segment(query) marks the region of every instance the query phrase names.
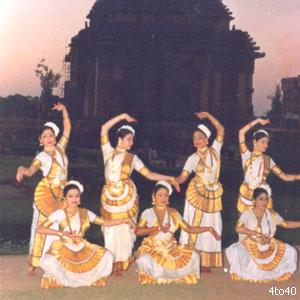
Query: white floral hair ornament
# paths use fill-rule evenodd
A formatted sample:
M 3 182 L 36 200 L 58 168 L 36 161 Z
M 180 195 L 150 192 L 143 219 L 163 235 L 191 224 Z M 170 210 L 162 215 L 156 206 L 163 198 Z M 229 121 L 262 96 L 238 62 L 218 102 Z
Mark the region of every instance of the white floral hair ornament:
M 258 186 L 258 187 L 263 189 L 267 191 L 268 195 L 268 197 L 271 197 L 272 196 L 272 192 L 270 186 L 267 184 L 262 184 Z
M 82 184 L 80 182 L 73 180 L 69 181 L 68 181 L 66 185 L 65 186 L 65 187 L 70 185 L 74 185 L 79 189 L 80 193 L 83 193 L 84 192 L 84 188 Z
M 135 131 L 133 127 L 129 125 L 125 125 L 121 126 L 118 130 L 118 132 L 123 129 L 129 130 L 133 135 L 134 136 L 135 135 Z
M 53 130 L 56 137 L 57 137 L 60 131 L 59 127 L 54 123 L 52 122 L 48 122 L 44 124 L 45 127 L 49 127 Z
M 253 133 L 253 137 L 255 137 L 258 133 L 262 133 L 266 135 L 268 137 L 270 137 L 269 133 L 265 130 L 261 129 L 259 130 L 258 130 Z
M 203 124 L 199 124 L 197 128 L 205 134 L 207 138 L 210 138 L 211 134 L 211 132 L 208 127 Z
M 167 188 L 169 196 L 172 194 L 173 190 L 172 186 L 167 182 L 165 181 L 158 181 L 156 184 L 156 186 L 160 185 L 165 187 L 166 188 Z

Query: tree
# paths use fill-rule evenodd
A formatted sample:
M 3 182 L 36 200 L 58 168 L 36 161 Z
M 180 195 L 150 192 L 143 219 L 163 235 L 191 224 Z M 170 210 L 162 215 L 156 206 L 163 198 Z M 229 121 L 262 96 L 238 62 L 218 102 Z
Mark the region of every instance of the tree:
M 36 75 L 39 79 L 42 90 L 41 92 L 39 112 L 44 113 L 49 110 L 53 103 L 52 96 L 53 98 L 53 89 L 57 87 L 58 87 L 60 81 L 61 75 L 58 73 L 54 73 L 45 63 L 45 59 L 42 59 L 38 64 L 35 70 Z
M 275 127 L 279 127 L 282 115 L 282 94 L 281 89 L 279 83 L 276 87 L 274 95 L 268 97 L 271 101 L 271 109 L 267 112 L 267 116 L 271 121 L 272 125 Z
M 0 97 L 0 117 L 13 117 L 32 118 L 36 118 L 37 116 L 38 102 L 38 97 L 25 96 L 18 94 L 14 94 L 16 95 L 12 95 L 5 97 Z

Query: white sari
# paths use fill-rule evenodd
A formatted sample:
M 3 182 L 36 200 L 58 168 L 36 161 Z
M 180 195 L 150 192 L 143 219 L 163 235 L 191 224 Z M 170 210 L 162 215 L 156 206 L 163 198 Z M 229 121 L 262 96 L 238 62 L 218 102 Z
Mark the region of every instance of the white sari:
M 222 137 L 217 137 L 208 151 L 205 163 L 197 153 L 192 154 L 187 160 L 183 169 L 183 174 L 187 177 L 194 172 L 195 176 L 191 181 L 186 192 L 186 196 L 183 219 L 191 226 L 213 227 L 220 236 L 222 235 L 222 220 L 221 216 L 223 187 L 219 181 L 219 177 L 221 160 Z M 183 244 L 195 247 L 201 253 L 201 265 L 205 267 L 221 267 L 223 263 L 221 245 L 221 241 L 217 241 L 210 233 L 206 232 L 197 235 L 188 233 L 183 230 L 181 230 L 180 241 Z
M 187 226 L 176 209 L 168 208 L 164 217 L 162 226 L 170 225 L 170 228 L 168 232 L 161 231 L 155 235 L 144 238 L 143 242 L 137 252 L 138 257 L 136 261 L 139 272 L 139 281 L 143 284 L 164 284 L 172 283 L 195 284 L 200 277 L 200 257 L 192 248 L 177 243 L 174 234 L 179 227 L 184 228 Z M 139 224 L 139 227 L 150 227 L 159 226 L 159 221 L 154 209 L 150 208 L 145 210 L 142 214 Z
M 277 240 L 273 237 L 276 231 L 276 225 L 286 226 L 286 224 L 282 217 L 274 211 L 270 209 L 266 209 L 266 211 L 262 218 L 260 226 L 253 209 L 247 209 L 241 216 L 238 222 L 237 226 L 243 226 L 247 228 L 272 237 L 270 244 L 264 244 L 259 240 L 240 234 L 238 242 L 233 244 L 225 251 L 230 265 L 230 271 L 232 279 L 235 280 L 257 282 L 284 281 L 289 279 L 297 269 L 297 253 L 295 249 L 289 245 Z

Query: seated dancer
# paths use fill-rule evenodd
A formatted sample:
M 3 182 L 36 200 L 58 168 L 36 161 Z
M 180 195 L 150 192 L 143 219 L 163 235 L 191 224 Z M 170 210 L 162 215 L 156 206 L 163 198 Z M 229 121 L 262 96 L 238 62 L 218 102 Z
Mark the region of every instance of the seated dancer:
M 63 190 L 67 208 L 58 210 L 50 214 L 48 218 L 37 230 L 39 234 L 53 235 L 57 237 L 46 254 L 40 259 L 40 264 L 45 273 L 42 279 L 41 288 L 47 288 L 70 287 L 97 286 L 101 286 L 106 284 L 107 277 L 111 274 L 113 266 L 114 256 L 109 250 L 89 242 L 83 238 L 91 223 L 104 226 L 111 226 L 125 223 L 134 228 L 135 224 L 131 219 L 117 220 L 104 220 L 85 208 L 78 208 L 83 190 L 83 186 L 78 181 L 69 181 Z
M 51 213 L 56 210 L 63 207 L 64 204 L 62 200 L 63 188 L 67 180 L 68 160 L 65 150 L 68 143 L 71 130 L 71 124 L 66 107 L 60 103 L 56 103 L 52 110 L 62 111 L 63 120 L 63 134 L 57 144 L 57 139 L 60 130 L 57 125 L 51 122 L 45 123 L 40 132 L 39 137 L 40 144 L 44 149 L 35 158 L 29 168 L 19 166 L 16 176 L 17 182 L 21 182 L 24 177 L 32 177 L 39 169 L 43 172 L 43 177 L 36 187 L 34 194 L 33 215 L 29 251 L 29 265 L 28 275 L 35 275 L 35 268 L 39 267 L 39 261 L 41 257 L 47 250 L 52 241 L 52 237 L 47 237 L 43 234 L 36 233 L 37 226 L 44 222 Z
M 232 280 L 255 282 L 261 283 L 275 281 L 284 281 L 289 279 L 297 269 L 297 253 L 295 249 L 289 245 L 282 242 L 274 238 L 277 226 L 281 226 L 287 228 L 300 228 L 300 221 L 286 221 L 278 214 L 273 210 L 268 208 L 269 201 L 267 186 L 263 186 L 255 189 L 253 193 L 253 202 L 254 206 L 241 214 L 236 226 L 236 230 L 239 235 L 239 241 L 231 246 L 225 251 L 230 265 L 230 271 Z
M 136 232 L 137 235 L 149 235 L 143 241 L 137 252 L 138 257 L 136 261 L 139 273 L 139 280 L 141 284 L 158 284 L 173 283 L 196 284 L 200 276 L 200 257 L 192 248 L 177 243 L 174 235 L 179 227 L 191 234 L 196 234 L 206 232 L 212 235 L 216 240 L 220 240 L 221 238 L 213 227 L 192 227 L 187 224 L 176 209 L 168 207 L 169 202 L 169 198 L 172 192 L 172 186 L 164 181 L 159 181 L 154 188 L 152 197 L 153 207 L 145 210 L 142 214 Z
M 219 180 L 221 161 L 221 152 L 224 136 L 224 128 L 218 120 L 208 112 L 200 112 L 195 115 L 201 119 L 208 119 L 215 127 L 217 134 L 211 146 L 208 146 L 211 132 L 204 124 L 200 124 L 193 133 L 193 141 L 196 152 L 189 156 L 184 166 L 181 175 L 176 179 L 180 184 L 186 181 L 193 172 L 196 175 L 191 179 L 186 192 L 186 196 L 183 219 L 191 226 L 204 226 L 213 227 L 221 236 L 222 232 L 222 220 L 221 216 L 223 187 Z M 197 235 L 188 233 L 182 229 L 180 237 L 180 243 L 193 247 L 200 252 L 201 260 L 201 271 L 207 273 L 211 272 L 210 268 L 215 267 L 221 267 L 223 263 L 221 245 L 221 241 L 215 239 L 207 232 Z
M 269 146 L 270 137 L 268 132 L 266 130 L 262 129 L 255 131 L 252 138 L 253 150 L 249 152 L 246 142 L 246 134 L 250 129 L 258 124 L 262 125 L 266 125 L 270 123 L 271 120 L 259 118 L 252 121 L 239 130 L 239 136 L 240 149 L 244 174 L 243 182 L 240 187 L 240 191 L 237 206 L 238 211 L 241 213 L 247 209 L 253 207 L 252 198 L 254 189 L 262 184 L 268 185 L 266 181 L 271 171 L 281 179 L 285 181 L 291 181 L 300 180 L 300 174 L 296 175 L 292 174 L 285 174 L 276 164 L 273 159 L 265 154 Z M 270 198 L 268 204 L 270 209 L 272 206 L 272 198 L 271 189 L 269 188 L 270 191 L 269 196 Z
M 135 122 L 137 121 L 127 114 L 123 113 L 111 119 L 101 127 L 101 146 L 103 154 L 105 182 L 101 195 L 101 215 L 106 220 L 122 220 L 128 218 L 136 218 L 138 213 L 139 201 L 136 187 L 131 178 L 132 172 L 135 170 L 148 179 L 153 181 L 168 180 L 179 189 L 179 185 L 176 182 L 174 177 L 155 173 L 147 168 L 137 155 L 129 152 L 134 143 L 135 130 L 129 125 L 124 125 L 119 128 L 117 132 L 117 144 L 115 148 L 111 145 L 108 135 L 110 129 L 120 121 Z M 115 256 L 114 269 L 114 275 L 120 276 L 122 271 L 127 270 L 133 259 L 132 254 L 135 238 L 134 232 L 130 230 L 127 224 L 122 224 L 117 226 L 105 227 L 103 230 L 105 242 L 105 247 L 111 251 Z

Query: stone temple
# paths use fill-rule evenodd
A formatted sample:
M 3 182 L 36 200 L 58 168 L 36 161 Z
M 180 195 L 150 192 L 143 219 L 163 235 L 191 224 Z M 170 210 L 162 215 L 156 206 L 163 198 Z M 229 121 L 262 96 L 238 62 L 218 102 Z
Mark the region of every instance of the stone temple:
M 70 51 L 66 57 L 66 62 L 70 64 L 70 78 L 65 84 L 65 96 L 69 103 L 73 118 L 106 120 L 110 117 L 125 111 L 146 122 L 182 122 L 191 118 L 193 112 L 206 110 L 212 112 L 228 126 L 237 127 L 253 116 L 252 96 L 253 92 L 253 79 L 255 60 L 264 56 L 248 33 L 237 29 L 229 24 L 234 18 L 228 8 L 219 0 L 97 0 L 87 15 L 86 26 L 71 40 Z

